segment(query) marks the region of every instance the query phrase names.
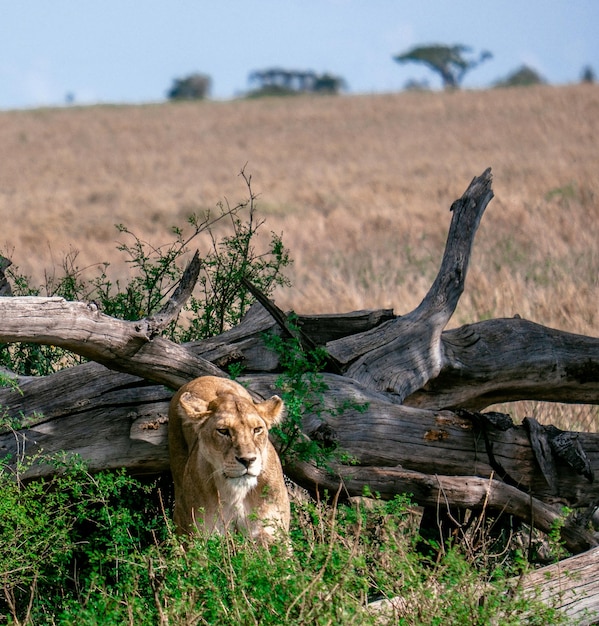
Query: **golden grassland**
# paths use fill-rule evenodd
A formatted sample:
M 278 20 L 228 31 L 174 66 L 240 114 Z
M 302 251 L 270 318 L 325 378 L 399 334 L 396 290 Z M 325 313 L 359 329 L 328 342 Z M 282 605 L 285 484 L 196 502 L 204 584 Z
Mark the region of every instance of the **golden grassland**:
M 477 235 L 465 291 L 451 325 L 516 314 L 545 325 L 587 335 L 598 336 L 599 272 L 599 85 L 574 85 L 447 93 L 427 92 L 361 96 L 279 98 L 256 100 L 11 111 L 0 113 L 0 250 L 38 282 L 72 250 L 79 250 L 78 266 L 109 260 L 115 273 L 126 271 L 114 245 L 119 238 L 113 224 L 122 223 L 155 245 L 169 241 L 169 226 L 183 226 L 189 213 L 212 208 L 221 200 L 235 204 L 248 196 L 239 170 L 251 175 L 265 237 L 270 230 L 281 233 L 295 263 L 289 273 L 294 286 L 274 294 L 279 306 L 302 313 L 337 312 L 365 308 L 390 307 L 400 314 L 415 308 L 426 292 L 438 268 L 451 215 L 448 207 L 461 195 L 472 178 L 489 166 L 493 168 L 495 197 L 487 208 Z M 598 416 L 595 408 L 564 409 L 558 405 L 549 416 L 555 421 L 566 411 L 572 424 L 591 429 Z M 543 412 L 535 405 L 526 405 L 527 414 Z

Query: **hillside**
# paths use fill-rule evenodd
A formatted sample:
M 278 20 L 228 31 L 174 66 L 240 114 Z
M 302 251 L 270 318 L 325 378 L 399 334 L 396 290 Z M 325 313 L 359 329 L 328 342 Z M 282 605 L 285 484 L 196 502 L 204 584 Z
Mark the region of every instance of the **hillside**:
M 493 167 L 495 197 L 487 210 L 477 238 L 466 292 L 453 321 L 454 325 L 492 316 L 520 315 L 543 324 L 596 336 L 599 263 L 599 86 L 579 85 L 449 93 L 405 93 L 367 96 L 286 98 L 243 101 L 11 111 L 0 113 L 0 213 L 3 222 L 0 250 L 41 284 L 44 271 L 59 267 L 67 251 L 79 250 L 78 266 L 110 260 L 115 274 L 125 271 L 114 244 L 120 238 L 113 225 L 119 222 L 156 244 L 167 242 L 171 225 L 184 225 L 188 213 L 215 207 L 220 200 L 235 204 L 248 194 L 238 173 L 245 166 L 258 197 L 265 232 L 280 232 L 296 263 L 290 272 L 294 288 L 276 293 L 279 305 L 303 312 L 327 312 L 386 306 L 401 314 L 419 303 L 436 271 L 450 219 L 448 207 L 487 166 Z

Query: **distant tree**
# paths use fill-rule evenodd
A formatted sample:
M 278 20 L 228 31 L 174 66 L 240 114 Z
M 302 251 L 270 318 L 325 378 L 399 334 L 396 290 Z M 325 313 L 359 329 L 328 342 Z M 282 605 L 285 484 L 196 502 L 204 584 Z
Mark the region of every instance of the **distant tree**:
M 545 84 L 546 80 L 535 70 L 529 66 L 523 65 L 503 79 L 501 79 L 493 84 L 497 87 L 528 86 L 541 84 Z
M 404 85 L 404 91 L 426 91 L 430 90 L 430 86 L 428 80 L 424 79 L 420 80 L 413 79 L 409 79 Z
M 257 70 L 250 73 L 248 80 L 250 84 L 256 86 L 254 90 L 249 93 L 253 96 L 272 95 L 292 95 L 299 92 L 308 90 L 307 85 L 314 80 L 315 75 L 311 72 L 295 72 L 281 68 L 269 68 L 264 70 Z
M 317 76 L 313 89 L 316 93 L 323 93 L 336 94 L 346 88 L 346 83 L 343 78 L 327 73 Z
M 417 46 L 404 53 L 392 57 L 397 63 L 423 63 L 433 71 L 439 74 L 445 88 L 459 88 L 466 73 L 492 57 L 490 51 L 482 51 L 477 58 L 466 58 L 465 54 L 471 52 L 471 48 L 460 44 L 451 46 L 436 44 L 432 45 Z
M 257 70 L 250 73 L 249 80 L 250 85 L 256 85 L 255 89 L 250 92 L 251 96 L 276 95 L 293 95 L 303 93 L 327 93 L 332 94 L 337 93 L 346 87 L 345 79 L 328 73 L 320 74 L 310 71 L 287 70 L 280 68 L 271 68 L 263 70 Z
M 588 65 L 583 68 L 581 75 L 581 82 L 586 83 L 595 83 L 596 77 L 594 71 L 590 65 Z
M 194 73 L 186 77 L 174 79 L 173 84 L 167 95 L 170 100 L 186 100 L 203 99 L 208 96 L 211 88 L 211 78 L 207 75 L 198 73 Z

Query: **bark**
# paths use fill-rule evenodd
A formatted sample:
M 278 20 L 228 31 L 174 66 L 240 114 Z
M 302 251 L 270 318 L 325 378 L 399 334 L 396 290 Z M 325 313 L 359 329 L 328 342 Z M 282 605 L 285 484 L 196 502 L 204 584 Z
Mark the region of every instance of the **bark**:
M 550 603 L 563 611 L 573 622 L 582 626 L 589 626 L 599 621 L 599 578 L 596 574 L 599 570 L 599 547 L 539 569 L 526 575 L 521 582 L 524 589 L 532 596 Z
M 397 404 L 392 396 L 371 390 L 341 375 L 323 374 L 327 389 L 323 415 L 339 446 L 357 460 L 358 466 L 338 466 L 332 475 L 305 463 L 286 462 L 287 473 L 297 482 L 312 490 L 317 485 L 335 492 L 341 479 L 348 495 L 360 495 L 366 483 L 385 498 L 409 491 L 422 505 L 435 505 L 441 493 L 457 506 L 477 507 L 489 477 L 497 476 L 513 490 L 500 492 L 503 498 L 489 500 L 490 508 L 505 509 L 524 519 L 534 516 L 537 527 L 545 515 L 531 504 L 531 496 L 545 505 L 566 504 L 572 507 L 592 507 L 599 499 L 599 484 L 585 479 L 563 460 L 556 458 L 557 476 L 554 486 L 548 483 L 538 463 L 525 428 L 504 420 L 498 425 L 474 413 L 423 409 Z M 167 433 L 168 403 L 173 392 L 138 377 L 112 371 L 96 363 L 89 363 L 42 378 L 19 379 L 20 391 L 0 389 L 0 404 L 12 415 L 26 414 L 30 428 L 0 435 L 0 450 L 16 459 L 26 454 L 69 452 L 80 454 L 94 470 L 127 466 L 134 472 L 153 473 L 168 470 Z M 220 337 L 185 348 L 218 361 L 241 358 L 274 370 L 277 358 L 263 349 L 261 335 L 272 323 L 262 309 L 254 308 L 243 324 Z M 269 396 L 275 391 L 278 373 L 257 373 L 241 378 L 259 396 Z M 575 435 L 588 457 L 593 475 L 599 466 L 599 435 L 580 433 Z M 459 489 L 447 489 L 454 475 L 467 480 L 474 501 L 458 495 Z M 313 434 L 322 423 L 322 413 L 305 418 L 304 431 Z M 568 541 L 573 552 L 594 545 L 591 537 Z M 52 467 L 34 464 L 27 476 L 39 476 L 52 472 Z M 336 410 L 339 406 L 360 406 L 369 405 L 365 414 L 356 409 Z M 518 509 L 511 494 L 517 493 L 522 496 Z M 526 513 L 521 502 L 528 502 Z M 512 504 L 506 509 L 505 500 Z
M 518 580 L 512 580 L 510 586 L 519 587 L 529 598 L 540 600 L 561 611 L 568 618 L 568 622 L 580 626 L 591 626 L 599 622 L 599 579 L 596 574 L 599 564 L 599 547 L 526 574 Z M 383 617 L 396 620 L 407 613 L 414 599 L 407 597 L 398 596 L 369 603 L 369 609 Z M 522 615 L 523 623 L 535 623 L 535 615 Z M 432 592 L 440 594 L 445 591 L 440 583 Z
M 599 339 L 551 329 L 520 318 L 510 318 L 485 321 L 444 332 L 442 336 L 443 366 L 439 376 L 407 398 L 405 404 L 427 408 L 451 408 L 462 407 L 479 411 L 493 404 L 524 399 L 554 402 L 598 404 L 599 400 Z
M 421 304 L 412 312 L 387 323 L 376 330 L 329 342 L 326 347 L 330 355 L 347 368 L 347 375 L 373 389 L 394 393 L 400 402 L 438 376 L 443 364 L 441 345 L 441 334 L 454 311 L 463 290 L 474 236 L 485 208 L 494 195 L 491 189 L 491 170 L 487 169 L 480 177 L 474 179 L 460 200 L 455 201 L 451 207 L 452 218 L 445 250 L 439 273 Z
M 132 372 L 149 380 L 177 388 L 192 378 L 205 374 L 224 375 L 217 367 L 192 353 L 184 346 L 171 342 L 156 334 L 153 317 L 134 322 L 118 320 L 102 313 L 94 303 L 69 302 L 57 297 L 14 297 L 0 299 L 0 343 L 27 342 L 53 345 L 64 348 L 117 371 Z

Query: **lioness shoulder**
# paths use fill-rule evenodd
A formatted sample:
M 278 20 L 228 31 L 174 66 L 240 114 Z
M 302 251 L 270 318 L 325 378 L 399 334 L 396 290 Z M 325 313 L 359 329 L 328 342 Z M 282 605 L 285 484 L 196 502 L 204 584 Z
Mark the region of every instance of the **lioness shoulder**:
M 279 529 L 287 531 L 289 527 L 290 505 L 279 458 L 268 436 L 268 430 L 282 419 L 283 401 L 276 395 L 262 402 L 255 402 L 247 390 L 236 382 L 219 377 L 203 376 L 183 386 L 171 400 L 169 415 L 169 455 L 175 490 L 174 521 L 179 532 L 186 533 L 193 532 L 195 528 L 223 532 L 230 528 L 243 531 L 262 540 L 267 540 Z

